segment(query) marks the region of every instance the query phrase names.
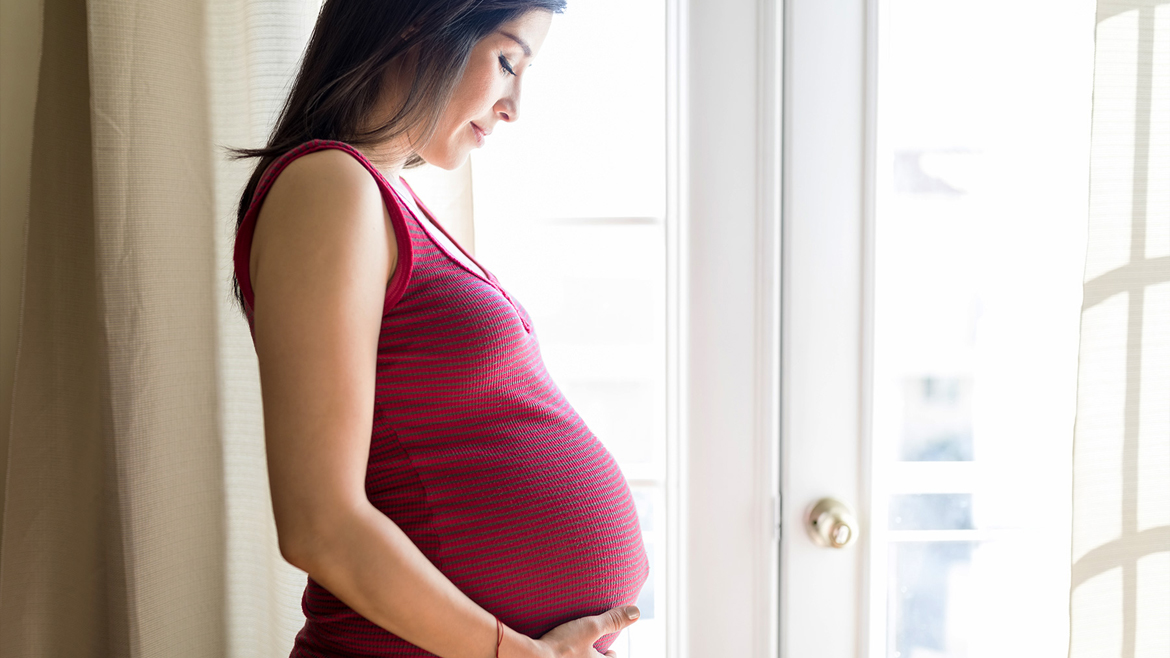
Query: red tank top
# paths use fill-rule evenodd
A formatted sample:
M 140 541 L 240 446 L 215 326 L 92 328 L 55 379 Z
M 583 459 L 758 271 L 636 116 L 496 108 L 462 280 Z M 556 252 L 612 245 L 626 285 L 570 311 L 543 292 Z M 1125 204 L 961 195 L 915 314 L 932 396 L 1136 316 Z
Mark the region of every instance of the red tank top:
M 398 249 L 397 264 L 386 291 L 378 347 L 372 435 L 365 485 L 370 502 L 395 522 L 421 550 L 461 591 L 514 630 L 536 638 L 563 622 L 635 602 L 648 575 L 648 560 L 631 491 L 612 455 L 589 430 L 546 372 L 529 316 L 485 267 L 486 279 L 446 252 L 398 199 L 381 173 L 357 149 L 338 141 L 314 140 L 295 148 L 276 160 L 260 181 L 236 238 L 234 264 L 250 325 L 254 300 L 248 274 L 252 234 L 261 203 L 275 178 L 296 157 L 330 147 L 348 152 L 364 165 L 377 180 L 392 222 Z M 310 577 L 301 602 L 307 622 L 296 638 L 293 656 L 433 656 L 360 616 Z M 602 636 L 593 646 L 604 653 L 617 636 Z

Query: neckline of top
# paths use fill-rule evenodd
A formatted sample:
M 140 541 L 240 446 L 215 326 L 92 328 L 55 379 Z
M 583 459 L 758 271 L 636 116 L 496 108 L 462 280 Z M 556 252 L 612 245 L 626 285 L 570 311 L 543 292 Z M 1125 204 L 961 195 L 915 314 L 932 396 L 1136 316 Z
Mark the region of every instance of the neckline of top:
M 479 268 L 480 272 L 474 271 L 452 254 L 437 240 L 433 237 L 419 219 L 411 212 L 411 217 L 432 243 L 438 249 L 452 262 L 465 271 L 499 290 L 511 301 L 509 296 L 499 285 L 495 276 L 467 251 L 450 235 L 404 179 L 398 178 L 429 221 L 436 227 L 473 263 Z M 317 138 L 305 142 L 287 151 L 272 162 L 261 175 L 257 188 L 260 189 L 272 182 L 269 178 L 276 169 L 276 165 L 293 154 L 320 145 L 334 145 L 356 157 L 374 176 L 376 180 L 383 184 L 406 206 L 405 200 L 399 197 L 397 187 L 356 147 L 344 141 Z
M 426 219 L 434 226 L 472 263 L 479 268 L 480 272 L 476 272 L 453 254 L 422 225 L 422 220 L 411 213 L 412 217 L 435 247 L 441 251 L 450 261 L 471 274 L 483 280 L 499 290 L 499 287 L 493 274 L 486 269 L 482 264 L 463 248 L 461 244 L 451 236 L 405 180 L 400 177 L 399 179 Z M 400 195 L 397 187 L 378 171 L 379 177 L 383 180 L 395 195 Z M 399 199 L 407 207 L 407 211 L 411 210 L 405 199 Z

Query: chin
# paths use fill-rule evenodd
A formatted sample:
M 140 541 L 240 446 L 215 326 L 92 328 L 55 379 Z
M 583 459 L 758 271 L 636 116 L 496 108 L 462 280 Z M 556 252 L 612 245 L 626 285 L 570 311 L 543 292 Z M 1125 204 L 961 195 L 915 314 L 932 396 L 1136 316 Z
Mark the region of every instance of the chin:
M 433 166 L 446 170 L 455 170 L 464 164 L 469 156 L 469 150 L 461 149 L 455 149 L 441 154 L 420 154 L 427 163 Z

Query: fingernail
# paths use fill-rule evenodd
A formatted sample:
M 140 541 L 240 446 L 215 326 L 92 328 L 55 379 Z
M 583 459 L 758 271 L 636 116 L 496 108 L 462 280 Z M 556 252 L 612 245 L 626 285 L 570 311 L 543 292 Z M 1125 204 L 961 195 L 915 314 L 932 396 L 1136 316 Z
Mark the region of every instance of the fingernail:
M 625 608 L 625 612 L 628 618 L 632 620 L 638 619 L 640 615 L 640 610 L 635 606 L 629 606 Z

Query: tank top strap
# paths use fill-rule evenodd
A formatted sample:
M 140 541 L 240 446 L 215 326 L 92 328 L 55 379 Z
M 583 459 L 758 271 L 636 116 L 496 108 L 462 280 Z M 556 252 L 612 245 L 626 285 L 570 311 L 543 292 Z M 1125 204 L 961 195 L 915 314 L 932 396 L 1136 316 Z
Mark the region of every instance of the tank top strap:
M 345 151 L 350 154 L 361 163 L 378 180 L 380 188 L 385 188 L 387 183 L 381 173 L 363 154 L 350 144 L 338 140 L 315 139 L 303 143 L 287 151 L 274 160 L 267 168 L 259 180 L 250 202 L 249 210 L 263 200 L 275 180 L 283 170 L 297 158 L 310 153 L 330 148 Z
M 261 176 L 237 232 L 233 255 L 235 273 L 245 304 L 245 312 L 251 327 L 253 316 L 254 297 L 249 274 L 251 246 L 260 206 L 280 173 L 297 158 L 310 153 L 326 149 L 337 149 L 347 152 L 362 164 L 375 179 L 390 216 L 398 251 L 394 273 L 387 287 L 384 308 L 384 314 L 400 299 L 408 284 L 413 265 L 413 248 L 404 212 L 397 197 L 390 188 L 390 184 L 376 167 L 359 151 L 350 144 L 335 140 L 315 139 L 303 143 L 282 154 L 272 162 Z
M 425 219 L 432 225 L 438 229 L 446 239 L 468 262 L 461 264 L 465 267 L 472 263 L 478 271 L 472 273 L 487 280 L 491 283 L 498 285 L 498 279 L 489 271 L 449 233 L 438 219 L 435 213 L 431 211 L 413 189 L 404 177 L 399 177 L 406 191 L 422 213 L 426 215 Z M 453 257 L 459 260 L 459 256 L 452 252 Z M 421 223 L 424 218 L 416 218 Z

